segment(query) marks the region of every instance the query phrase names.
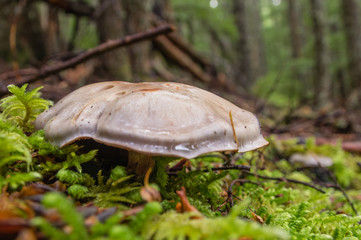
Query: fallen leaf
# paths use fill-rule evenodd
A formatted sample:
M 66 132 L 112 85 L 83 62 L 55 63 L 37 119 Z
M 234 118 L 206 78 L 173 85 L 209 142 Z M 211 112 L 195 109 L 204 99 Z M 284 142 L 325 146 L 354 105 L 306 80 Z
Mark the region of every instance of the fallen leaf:
M 263 218 L 258 215 L 250 209 L 250 211 L 255 221 L 260 222 L 258 223 L 264 224 L 264 222 Z
M 184 187 L 182 187 L 181 190 L 177 191 L 176 192 L 179 197 L 181 201 L 180 203 L 177 203 L 176 210 L 181 213 L 188 212 L 194 212 L 199 214 L 199 216 L 195 216 L 194 218 L 202 218 L 202 216 L 200 212 L 192 205 L 190 204 L 189 200 L 188 200 L 186 195 L 186 191 Z
M 142 199 L 146 201 L 146 202 L 150 202 L 155 201 L 161 202 L 161 196 L 158 190 L 153 187 L 152 187 L 149 185 L 141 188 L 140 192 Z

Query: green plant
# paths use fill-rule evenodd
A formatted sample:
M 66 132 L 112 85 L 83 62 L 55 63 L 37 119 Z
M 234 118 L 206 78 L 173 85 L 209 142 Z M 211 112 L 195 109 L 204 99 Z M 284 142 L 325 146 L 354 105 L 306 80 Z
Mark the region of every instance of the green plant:
M 83 240 L 89 239 L 89 237 L 86 229 L 84 223 L 82 216 L 77 212 L 72 201 L 66 198 L 59 193 L 49 193 L 44 196 L 42 203 L 47 208 L 55 208 L 58 212 L 64 221 L 72 227 L 72 231 L 68 234 L 67 234 L 53 226 L 45 219 L 41 217 L 34 218 L 32 221 L 32 224 L 38 227 L 47 235 L 52 239 L 72 239 L 70 240 L 85 239 Z
M 26 132 L 30 132 L 34 129 L 33 122 L 39 114 L 48 108 L 52 103 L 51 101 L 40 98 L 40 94 L 39 90 L 43 87 L 39 87 L 30 91 L 26 91 L 28 84 L 24 84 L 21 88 L 14 85 L 9 85 L 8 88 L 9 92 L 13 94 L 9 96 L 0 100 L 2 115 L 16 126 L 20 127 L 22 129 Z

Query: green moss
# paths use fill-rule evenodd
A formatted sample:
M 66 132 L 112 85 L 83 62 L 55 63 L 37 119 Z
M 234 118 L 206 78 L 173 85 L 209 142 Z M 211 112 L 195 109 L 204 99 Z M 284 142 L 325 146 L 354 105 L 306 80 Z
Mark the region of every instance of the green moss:
M 314 139 L 310 138 L 300 144 L 297 139 L 281 141 L 273 137 L 269 139 L 270 145 L 261 152 L 249 152 L 236 159 L 236 163 L 251 166 L 251 174 L 245 174 L 238 170 L 214 171 L 210 169 L 223 163 L 228 158 L 221 153 L 213 153 L 190 161 L 193 170 L 185 169 L 169 175 L 167 169 L 170 163 L 176 163 L 174 158 L 155 158 L 156 163 L 150 181 L 160 192 L 163 199 L 162 203 L 154 202 L 145 204 L 139 192 L 144 179 L 130 174 L 124 166 L 116 165 L 110 170 L 90 169 L 98 166 L 96 149 L 87 152 L 80 146 L 73 144 L 63 148 L 56 147 L 45 140 L 43 131 L 33 132 L 33 121 L 37 115 L 49 105 L 48 101 L 40 99 L 39 88 L 29 92 L 25 92 L 26 86 L 19 88 L 11 85 L 10 89 L 13 95 L 0 101 L 1 112 L 0 117 L 0 188 L 7 186 L 8 191 L 18 191 L 26 184 L 33 181 L 41 181 L 48 183 L 59 181 L 66 185 L 68 195 L 82 203 L 91 203 L 103 207 L 118 206 L 118 211 L 104 222 L 99 222 L 89 228 L 85 227 L 81 214 L 76 212 L 74 201 L 62 194 L 54 193 L 46 194 L 43 203 L 44 207 L 57 209 L 64 222 L 73 230 L 66 233 L 50 224 L 45 218 L 34 218 L 32 223 L 51 239 L 235 239 L 245 237 L 256 239 L 361 239 L 360 216 L 354 216 L 353 210 L 343 193 L 334 189 L 323 188 L 324 194 L 308 186 L 281 181 L 284 177 L 313 184 L 319 181 L 320 173 L 314 170 L 302 171 L 288 161 L 289 157 L 294 153 L 312 153 L 331 157 L 334 164 L 324 171 L 334 175 L 336 179 L 346 190 L 357 211 L 361 212 L 361 203 L 357 200 L 361 186 L 361 175 L 357 163 L 361 161 L 360 156 L 344 152 L 340 145 L 316 145 Z M 197 213 L 178 213 L 173 211 L 180 200 L 175 192 L 185 186 L 189 202 L 199 210 L 202 216 Z M 143 210 L 132 216 L 123 215 L 122 209 L 127 209 L 136 206 L 144 206 Z M 279 181 L 260 178 L 259 175 L 281 178 Z M 240 180 L 228 191 L 230 185 L 233 180 Z M 198 170 L 201 166 L 209 171 Z M 264 156 L 264 162 L 260 156 Z

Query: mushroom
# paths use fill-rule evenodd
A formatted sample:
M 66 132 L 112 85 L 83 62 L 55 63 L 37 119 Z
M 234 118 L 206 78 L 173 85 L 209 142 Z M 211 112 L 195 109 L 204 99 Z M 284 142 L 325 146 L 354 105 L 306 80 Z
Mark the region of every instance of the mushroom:
M 251 113 L 214 94 L 199 88 L 179 83 L 152 82 L 136 83 L 131 83 L 119 81 L 107 81 L 84 86 L 67 95 L 52 107 L 38 116 L 35 122 L 35 129 L 45 129 L 45 137 L 52 143 L 61 147 L 81 139 L 90 139 L 103 144 L 128 150 L 138 156 L 142 155 L 149 156 L 172 156 L 190 159 L 205 153 L 220 151 L 231 151 L 246 152 L 263 146 L 268 143 L 263 137 L 260 130 L 260 125 L 256 117 Z

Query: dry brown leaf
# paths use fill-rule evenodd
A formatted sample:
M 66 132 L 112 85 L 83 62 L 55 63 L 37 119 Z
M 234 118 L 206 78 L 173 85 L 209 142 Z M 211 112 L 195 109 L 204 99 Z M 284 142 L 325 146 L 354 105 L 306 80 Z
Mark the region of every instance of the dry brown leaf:
M 202 216 L 200 212 L 192 205 L 190 204 L 189 200 L 188 200 L 186 195 L 186 191 L 184 187 L 182 187 L 181 190 L 177 191 L 176 192 L 179 197 L 180 197 L 181 201 L 180 203 L 177 203 L 176 208 L 177 212 L 183 213 L 186 212 L 194 212 L 199 214 L 199 216 L 195 216 L 194 218 L 202 218 Z
M 158 190 L 154 188 L 149 185 L 141 188 L 140 192 L 142 199 L 146 201 L 146 202 L 150 202 L 155 201 L 161 202 L 161 196 Z
M 263 218 L 258 215 L 250 209 L 250 211 L 255 221 L 260 222 L 258 223 L 264 224 L 264 222 Z

